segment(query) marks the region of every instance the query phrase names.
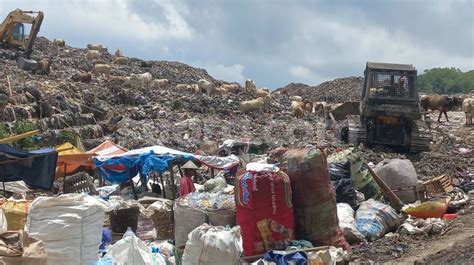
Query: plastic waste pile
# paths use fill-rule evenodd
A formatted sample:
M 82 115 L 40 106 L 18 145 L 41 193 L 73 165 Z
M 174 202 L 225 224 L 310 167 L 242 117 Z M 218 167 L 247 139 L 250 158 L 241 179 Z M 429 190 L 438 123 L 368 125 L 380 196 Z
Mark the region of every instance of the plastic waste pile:
M 180 204 L 184 206 L 188 206 L 194 208 L 204 210 L 230 209 L 235 209 L 234 195 L 226 194 L 222 192 L 213 193 L 203 192 L 202 193 L 198 192 L 194 192 L 188 194 L 180 199 Z

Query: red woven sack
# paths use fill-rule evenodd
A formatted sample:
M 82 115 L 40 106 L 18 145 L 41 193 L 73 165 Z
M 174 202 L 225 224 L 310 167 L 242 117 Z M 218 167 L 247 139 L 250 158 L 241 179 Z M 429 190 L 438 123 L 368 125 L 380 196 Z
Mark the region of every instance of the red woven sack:
M 316 246 L 330 245 L 332 246 L 341 247 L 345 250 L 350 250 L 350 246 L 346 241 L 338 224 L 336 200 L 336 196 L 328 174 L 327 163 L 325 154 L 320 150 L 315 148 L 297 150 L 291 149 L 283 154 L 281 169 L 287 173 L 290 177 L 293 194 L 293 201 L 295 216 L 295 220 L 296 238 L 308 240 Z
M 294 218 L 291 200 L 291 188 L 289 178 L 284 172 L 249 172 L 247 171 L 236 179 L 235 191 L 236 201 L 236 210 L 237 224 L 241 227 L 244 255 L 247 256 L 256 255 L 264 253 L 268 250 L 279 249 L 285 249 L 288 245 L 290 241 L 294 239 Z

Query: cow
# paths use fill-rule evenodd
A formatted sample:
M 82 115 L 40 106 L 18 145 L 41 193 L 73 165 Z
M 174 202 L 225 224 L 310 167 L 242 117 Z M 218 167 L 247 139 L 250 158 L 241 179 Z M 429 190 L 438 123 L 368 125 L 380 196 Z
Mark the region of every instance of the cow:
M 450 111 L 456 107 L 461 106 L 462 104 L 462 99 L 457 97 L 439 96 L 426 96 L 422 98 L 421 99 L 420 104 L 422 108 L 426 111 L 431 110 L 437 110 L 441 113 L 439 113 L 438 122 L 440 122 L 441 116 L 444 112 L 447 122 L 449 122 L 448 115 L 447 117 L 447 112 Z

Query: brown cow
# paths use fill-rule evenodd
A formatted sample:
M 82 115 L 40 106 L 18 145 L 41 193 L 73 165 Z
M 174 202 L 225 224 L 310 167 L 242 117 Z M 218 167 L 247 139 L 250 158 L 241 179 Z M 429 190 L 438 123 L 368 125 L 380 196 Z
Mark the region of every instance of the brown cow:
M 462 105 L 462 99 L 461 99 L 457 97 L 453 97 L 451 98 L 447 96 L 426 96 L 421 99 L 420 104 L 422 108 L 426 111 L 430 109 L 431 110 L 437 110 L 441 113 L 439 113 L 438 122 L 440 122 L 441 116 L 443 112 L 445 116 L 448 123 L 449 121 L 447 114 L 447 111 L 451 111 L 454 108 Z

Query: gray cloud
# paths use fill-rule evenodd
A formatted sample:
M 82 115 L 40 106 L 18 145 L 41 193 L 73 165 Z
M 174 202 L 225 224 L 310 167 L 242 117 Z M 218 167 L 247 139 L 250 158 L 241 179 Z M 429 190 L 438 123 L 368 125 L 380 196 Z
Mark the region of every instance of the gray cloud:
M 41 33 L 51 38 L 61 36 L 74 46 L 83 46 L 89 42 L 101 42 L 112 48 L 120 47 L 130 56 L 152 59 L 174 60 L 205 68 L 215 77 L 241 82 L 247 78 L 255 79 L 258 86 L 279 87 L 291 82 L 304 82 L 310 84 L 317 84 L 328 79 L 352 75 L 362 75 L 366 60 L 411 63 L 421 71 L 428 68 L 449 66 L 469 70 L 474 69 L 474 0 L 445 1 L 406 0 L 378 1 L 373 0 L 351 1 L 286 1 L 282 0 L 272 1 L 195 1 L 189 0 L 121 1 L 117 0 L 89 1 L 31 1 L 21 0 L 16 2 L 0 0 L 0 9 L 2 16 L 9 10 L 18 6 L 27 9 L 44 9 L 46 17 Z

